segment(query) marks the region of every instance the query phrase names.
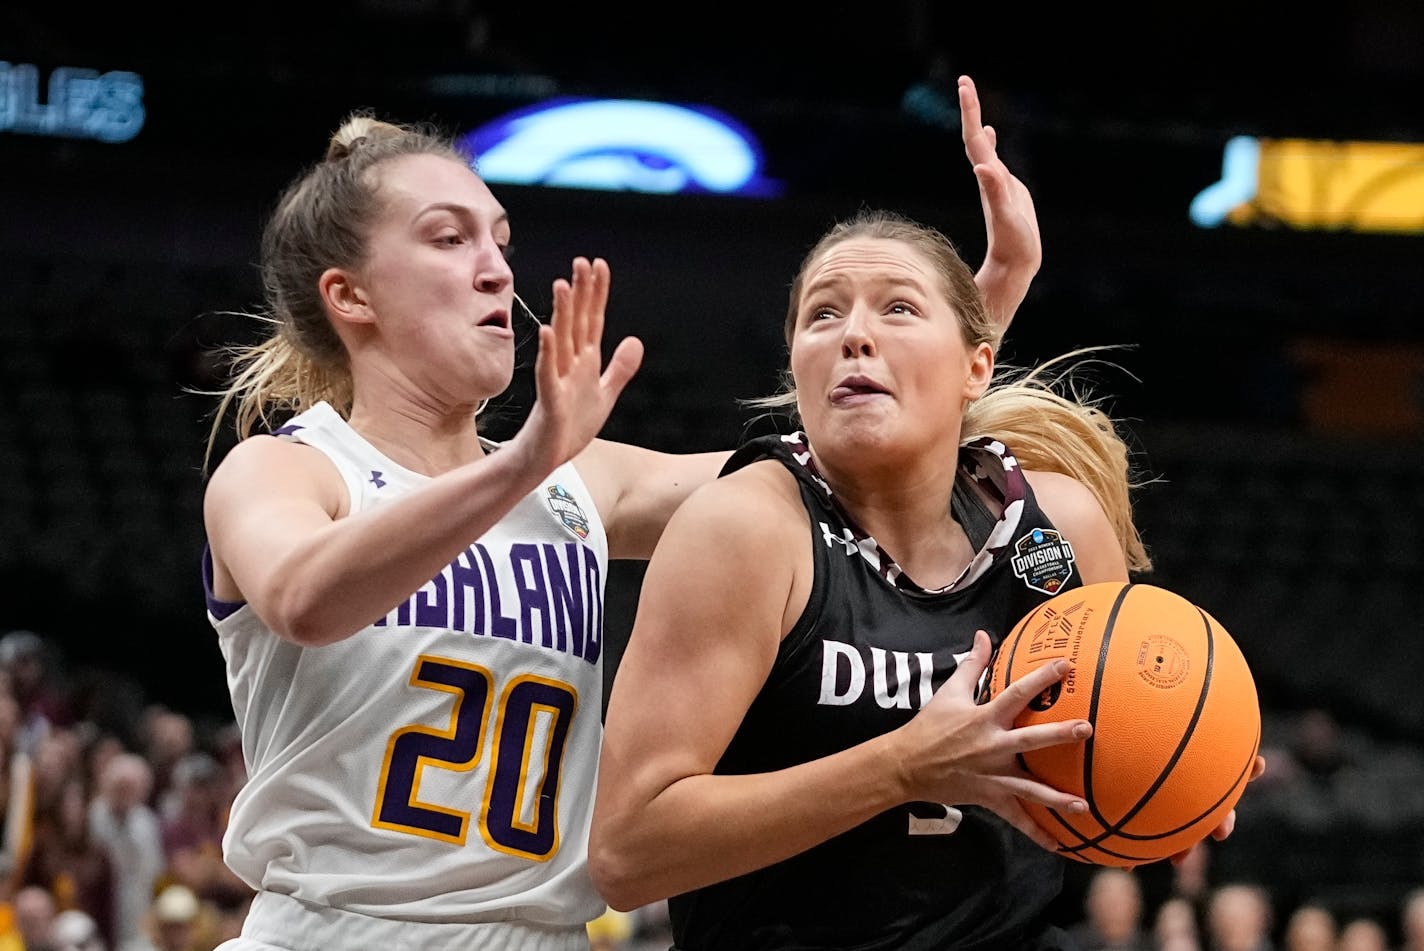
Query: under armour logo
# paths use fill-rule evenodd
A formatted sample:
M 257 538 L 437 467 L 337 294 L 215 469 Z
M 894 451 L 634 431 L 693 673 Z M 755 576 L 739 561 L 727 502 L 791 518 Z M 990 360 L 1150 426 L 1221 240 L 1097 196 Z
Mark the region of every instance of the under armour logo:
M 368 481 L 378 489 L 383 487 L 387 483 L 382 478 L 382 472 L 372 469 L 370 478 Z
M 845 554 L 852 555 L 857 551 L 858 543 L 849 529 L 842 529 L 842 535 L 836 535 L 825 521 L 819 523 L 823 535 L 823 539 L 829 548 L 838 543 L 844 546 Z

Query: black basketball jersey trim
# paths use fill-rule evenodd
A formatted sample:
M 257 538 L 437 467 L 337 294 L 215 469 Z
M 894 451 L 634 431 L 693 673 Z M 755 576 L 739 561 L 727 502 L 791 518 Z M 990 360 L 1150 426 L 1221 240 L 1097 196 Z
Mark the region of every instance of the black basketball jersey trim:
M 1015 458 L 1003 443 L 985 436 L 962 445 L 958 473 L 950 501 L 950 512 L 965 530 L 977 554 L 958 579 L 946 586 L 926 593 L 938 593 L 973 581 L 1005 552 L 1014 539 L 1028 485 Z M 903 590 L 922 592 L 927 591 L 903 573 L 892 557 L 842 508 L 816 466 L 805 435 L 800 431 L 784 435 L 760 437 L 739 448 L 722 467 L 722 476 L 761 459 L 776 458 L 785 463 L 804 487 L 820 493 L 835 513 L 841 532 L 838 539 L 849 550 L 853 544 L 882 577 Z M 992 497 L 1002 514 L 993 516 L 978 493 Z

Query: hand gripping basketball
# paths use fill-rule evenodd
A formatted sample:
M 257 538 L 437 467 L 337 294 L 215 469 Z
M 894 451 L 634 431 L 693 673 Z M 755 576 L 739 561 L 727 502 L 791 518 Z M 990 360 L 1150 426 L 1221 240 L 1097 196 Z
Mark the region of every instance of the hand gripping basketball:
M 1088 809 L 1079 794 L 1061 791 L 1024 769 L 1020 758 L 1027 753 L 1066 744 L 1080 747 L 1092 730 L 1084 719 L 1019 725 L 1014 724 L 1035 696 L 1048 689 L 1068 671 L 1068 664 L 1041 666 L 985 704 L 976 703 L 976 687 L 989 664 L 993 652 L 988 634 L 978 631 L 971 652 L 931 700 L 905 728 L 910 753 L 906 758 L 907 788 L 912 799 L 957 805 L 974 804 L 987 808 L 1051 851 L 1059 845 L 1025 810 L 1025 804 L 1075 815 Z

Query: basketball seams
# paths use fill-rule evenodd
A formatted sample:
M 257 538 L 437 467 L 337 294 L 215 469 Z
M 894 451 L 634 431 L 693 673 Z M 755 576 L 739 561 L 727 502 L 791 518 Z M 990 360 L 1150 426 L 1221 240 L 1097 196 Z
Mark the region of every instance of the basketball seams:
M 1104 627 L 1101 637 L 1093 688 L 1090 695 L 1087 719 L 1094 728 L 1094 733 L 1086 740 L 1082 764 L 1082 782 L 1085 799 L 1094 818 L 1106 828 L 1107 824 L 1099 813 L 1093 797 L 1093 771 L 1094 741 L 1096 734 L 1097 716 L 1112 635 L 1123 605 L 1134 586 L 1131 582 L 1124 584 L 1114 600 Z
M 1225 797 L 1209 809 L 1169 831 L 1147 835 L 1124 832 L 1123 827 L 1147 805 L 1169 778 L 1187 749 L 1200 721 L 1210 693 L 1215 649 L 1215 639 L 1212 625 L 1206 614 L 1197 608 L 1204 625 L 1207 658 L 1203 677 L 1193 712 L 1169 759 L 1136 803 L 1119 819 L 1112 823 L 1107 822 L 1099 813 L 1096 806 L 1090 805 L 1093 814 L 1108 832 L 1104 834 L 1115 834 L 1134 841 L 1155 841 L 1185 831 L 1200 822 L 1224 801 Z M 1100 667 L 1099 683 L 1104 675 Z
M 1231 797 L 1239 782 L 1232 784 L 1217 802 L 1197 815 L 1174 828 L 1150 834 L 1128 832 L 1123 828 L 1143 810 L 1168 780 L 1187 749 L 1199 723 L 1210 693 L 1216 646 L 1213 626 L 1207 614 L 1197 607 L 1197 612 L 1203 624 L 1206 653 L 1205 670 L 1193 711 L 1171 755 L 1155 779 L 1143 792 L 1137 801 L 1119 818 L 1110 822 L 1097 806 L 1092 793 L 1092 768 L 1085 757 L 1084 789 L 1091 815 L 1103 830 L 1089 837 L 1075 828 L 1073 833 L 1082 841 L 1070 851 L 1093 848 L 1118 858 L 1132 857 L 1102 847 L 1100 843 L 1114 837 L 1133 842 L 1153 842 L 1176 836 L 1202 822 Z M 1132 585 L 1128 585 L 1117 597 L 1105 628 L 1090 717 L 1096 728 L 1098 696 L 1105 678 L 1108 645 L 1121 608 Z M 1058 817 L 1066 825 L 1072 825 Z

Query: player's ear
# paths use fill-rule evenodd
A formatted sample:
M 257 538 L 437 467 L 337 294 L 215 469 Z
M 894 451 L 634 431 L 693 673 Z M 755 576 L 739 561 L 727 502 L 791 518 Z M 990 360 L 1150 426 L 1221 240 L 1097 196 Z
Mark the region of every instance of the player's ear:
M 964 397 L 967 402 L 978 399 L 987 389 L 992 379 L 994 364 L 994 351 L 989 343 L 985 342 L 977 345 L 970 358 L 965 384 Z
M 375 315 L 364 289 L 357 283 L 355 275 L 343 268 L 327 268 L 318 280 L 318 288 L 330 316 L 334 320 L 350 323 L 370 323 L 374 321 Z

